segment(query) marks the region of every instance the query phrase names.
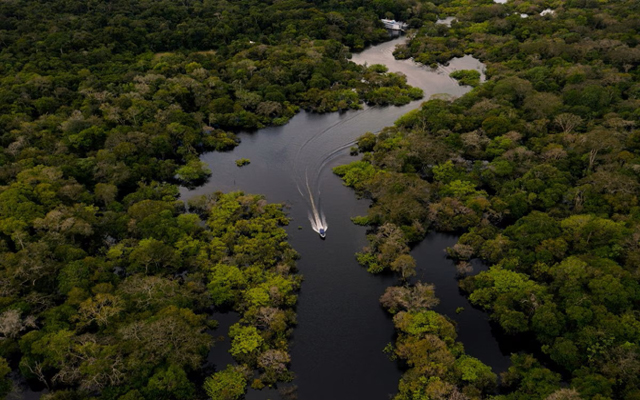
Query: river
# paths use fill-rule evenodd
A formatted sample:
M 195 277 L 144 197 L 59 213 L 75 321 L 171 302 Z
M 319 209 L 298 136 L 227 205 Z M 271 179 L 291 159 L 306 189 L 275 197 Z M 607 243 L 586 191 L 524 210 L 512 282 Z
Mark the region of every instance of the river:
M 398 282 L 396 277 L 371 275 L 355 261 L 354 254 L 366 244 L 366 229 L 352 224 L 349 217 L 366 214 L 370 201 L 359 199 L 332 173 L 331 168 L 355 160 L 349 153 L 349 146 L 366 131 L 377 132 L 408 112 L 419 107 L 422 100 L 400 107 L 366 107 L 362 110 L 325 114 L 300 112 L 286 126 L 266 128 L 252 133 L 239 133 L 242 144 L 230 152 L 205 154 L 200 158 L 211 167 L 213 175 L 206 184 L 191 190 L 181 188 L 182 199 L 215 191 L 241 191 L 264 194 L 270 202 L 286 203 L 292 221 L 287 230 L 292 245 L 301 255 L 298 267 L 304 278 L 297 309 L 298 317 L 291 348 L 292 369 L 295 373 L 298 398 L 304 400 L 386 399 L 395 393 L 402 370 L 381 351 L 393 339 L 394 331 L 391 320 L 377 302 L 385 288 Z M 436 292 L 441 301 L 438 311 L 458 322 L 460 340 L 464 343 L 467 352 L 493 367 L 496 372 L 504 371 L 508 364 L 505 350 L 499 348 L 486 314 L 471 307 L 465 297 L 459 293 L 453 263 L 445 257 L 444 248 L 455 243 L 455 237 L 431 233 L 413 252 L 418 264 L 418 277 L 436 285 Z M 394 47 L 407 39 L 400 37 L 353 55 L 352 60 L 360 64 L 384 64 L 393 72 L 403 72 L 409 83 L 424 90 L 426 100 L 435 95 L 461 96 L 471 88 L 458 85 L 448 74 L 456 69 L 476 69 L 483 72 L 483 65 L 471 56 L 451 60 L 448 66 L 433 70 L 408 60 L 394 60 L 392 53 Z M 311 229 L 308 216 L 310 210 L 309 191 L 314 197 L 317 208 L 326 216 L 328 227 L 326 241 Z M 210 353 L 210 361 L 222 369 L 230 359 L 226 353 L 229 341 L 218 344 Z M 246 395 L 249 400 L 280 398 L 275 390 L 251 391 Z M 238 317 L 232 314 L 215 316 L 222 321 L 219 336 Z M 238 168 L 234 161 L 240 158 L 251 159 L 250 165 Z M 454 311 L 459 307 L 466 308 L 461 314 Z
M 297 308 L 298 322 L 292 339 L 291 356 L 298 399 L 305 400 L 387 399 L 395 393 L 401 372 L 397 364 L 389 360 L 382 350 L 395 337 L 391 319 L 377 301 L 386 288 L 397 283 L 397 278 L 391 275 L 373 276 L 356 263 L 354 254 L 366 244 L 366 228 L 351 224 L 350 217 L 366 214 L 370 201 L 360 199 L 332 173 L 331 168 L 353 161 L 348 149 L 358 137 L 367 131 L 378 132 L 406 113 L 419 107 L 422 101 L 416 101 L 402 107 L 366 107 L 362 110 L 327 114 L 300 112 L 286 126 L 266 128 L 252 133 L 239 133 L 242 144 L 230 152 L 205 154 L 201 156 L 214 173 L 206 184 L 192 190 L 181 188 L 182 199 L 219 190 L 225 192 L 238 190 L 265 195 L 270 202 L 286 203 L 292 222 L 287 228 L 291 245 L 302 255 L 297 265 L 304 278 Z M 437 310 L 456 321 L 460 339 L 469 353 L 501 372 L 508 366 L 507 349 L 500 349 L 486 314 L 471 307 L 465 297 L 459 293 L 453 263 L 445 257 L 444 248 L 455 243 L 456 237 L 439 234 L 431 234 L 411 252 L 417 260 L 418 278 L 436 285 L 436 293 L 441 300 Z M 458 86 L 447 74 L 456 69 L 484 69 L 479 61 L 469 56 L 452 60 L 448 66 L 433 70 L 408 60 L 398 61 L 392 57 L 392 50 L 406 39 L 401 37 L 354 54 L 352 60 L 360 64 L 386 64 L 391 72 L 404 72 L 410 85 L 424 89 L 426 101 L 433 95 L 461 96 L 471 88 Z M 329 228 L 323 241 L 310 227 L 308 216 L 310 210 L 309 191 L 314 196 L 316 207 L 325 214 Z M 209 364 L 221 368 L 233 361 L 228 353 L 229 343 L 227 338 L 213 347 L 208 358 Z M 214 315 L 220 324 L 214 336 L 225 336 L 229 326 L 238 319 L 236 313 Z M 272 389 L 259 391 L 249 390 L 246 398 L 250 400 L 281 399 L 279 392 Z M 37 399 L 41 395 L 20 384 L 22 399 Z M 236 167 L 235 159 L 249 158 L 252 163 L 241 168 Z M 466 308 L 462 313 L 455 313 L 458 307 Z

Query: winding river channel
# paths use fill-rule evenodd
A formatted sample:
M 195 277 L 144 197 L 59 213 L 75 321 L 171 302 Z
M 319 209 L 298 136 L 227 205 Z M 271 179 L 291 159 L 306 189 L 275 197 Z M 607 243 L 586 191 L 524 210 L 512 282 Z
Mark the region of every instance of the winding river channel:
M 302 255 L 297 265 L 304 278 L 297 309 L 298 323 L 294 332 L 291 353 L 298 398 L 304 400 L 388 399 L 396 390 L 401 371 L 396 363 L 389 360 L 382 350 L 393 338 L 394 332 L 391 319 L 379 305 L 378 300 L 385 288 L 398 282 L 396 277 L 371 275 L 355 261 L 354 255 L 366 242 L 366 229 L 353 224 L 349 218 L 367 213 L 369 201 L 360 199 L 331 172 L 333 167 L 353 161 L 348 149 L 358 137 L 367 131 L 378 132 L 406 113 L 420 106 L 421 100 L 402 107 L 366 107 L 362 110 L 327 114 L 299 113 L 286 126 L 266 128 L 256 132 L 239 134 L 242 144 L 229 153 L 206 153 L 200 158 L 208 164 L 213 174 L 206 184 L 192 190 L 181 188 L 182 199 L 215 191 L 241 191 L 264 194 L 270 202 L 286 203 L 292 222 L 287 228 L 291 244 Z M 472 308 L 458 290 L 453 263 L 445 258 L 444 248 L 455 243 L 456 237 L 432 233 L 412 251 L 418 262 L 418 278 L 436 285 L 436 293 L 442 302 L 436 310 L 457 321 L 460 339 L 468 352 L 500 372 L 507 368 L 507 350 L 499 347 L 485 313 Z M 469 56 L 452 60 L 448 66 L 434 71 L 408 60 L 400 61 L 393 59 L 392 50 L 406 38 L 398 38 L 353 55 L 353 61 L 360 64 L 385 64 L 391 72 L 403 72 L 409 84 L 424 89 L 426 100 L 435 95 L 461 96 L 470 89 L 459 85 L 447 75 L 455 69 L 475 69 L 483 71 L 483 64 Z M 326 240 L 322 240 L 309 224 L 310 193 L 317 209 L 325 215 L 328 228 Z M 227 353 L 229 341 L 223 341 L 212 349 L 209 360 L 220 369 L 232 361 Z M 221 322 L 216 335 L 224 335 L 237 316 L 232 313 L 213 316 Z M 275 399 L 280 397 L 276 390 L 249 391 L 247 399 Z M 238 169 L 234 161 L 240 158 L 251 159 L 250 165 Z M 460 313 L 454 312 L 459 306 L 466 309 Z

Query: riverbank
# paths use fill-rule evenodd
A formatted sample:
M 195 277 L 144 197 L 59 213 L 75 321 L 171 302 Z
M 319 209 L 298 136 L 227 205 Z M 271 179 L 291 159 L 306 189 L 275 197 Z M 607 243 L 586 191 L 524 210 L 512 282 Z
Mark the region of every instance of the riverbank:
M 401 372 L 397 365 L 389 360 L 382 350 L 394 338 L 394 330 L 389 316 L 379 305 L 379 298 L 386 288 L 396 283 L 396 278 L 388 275 L 372 276 L 355 261 L 354 254 L 366 244 L 366 229 L 353 224 L 349 218 L 365 214 L 370 201 L 357 199 L 330 170 L 334 167 L 350 162 L 349 145 L 366 131 L 377 132 L 392 124 L 404 114 L 419 107 L 422 101 L 416 101 L 401 107 L 366 107 L 362 110 L 325 114 L 301 112 L 284 126 L 266 128 L 256 132 L 239 134 L 242 144 L 230 152 L 204 154 L 201 158 L 213 172 L 211 179 L 204 185 L 191 190 L 181 189 L 182 199 L 216 190 L 227 191 L 242 190 L 246 192 L 264 194 L 269 202 L 287 203 L 292 221 L 287 230 L 291 244 L 301 255 L 298 266 L 304 278 L 297 309 L 298 324 L 294 332 L 291 353 L 299 399 L 310 400 L 369 398 L 384 398 L 396 392 Z M 391 72 L 404 73 L 409 84 L 425 91 L 425 100 L 434 95 L 460 96 L 469 90 L 448 76 L 449 72 L 459 69 L 476 69 L 483 72 L 483 65 L 469 56 L 452 60 L 448 66 L 435 70 L 407 60 L 395 60 L 392 54 L 394 47 L 407 39 L 400 37 L 353 55 L 351 60 L 362 65 L 385 64 Z M 323 242 L 310 227 L 307 218 L 309 203 L 297 188 L 308 176 L 314 192 L 319 194 L 320 205 L 328 219 L 329 229 Z M 485 319 L 479 319 L 473 329 L 484 334 L 469 337 L 465 346 L 470 354 L 498 360 L 496 367 L 505 368 L 501 353 L 487 355 L 487 344 L 472 339 L 491 337 L 491 328 Z M 434 263 L 430 260 L 422 264 L 425 271 L 447 269 L 441 284 L 448 289 L 437 292 L 445 305 L 454 297 L 463 298 L 458 291 L 453 273 L 449 274 L 450 262 L 443 259 Z M 251 392 L 246 397 L 251 400 L 265 399 L 274 393 Z M 441 241 L 428 244 L 431 253 L 444 254 Z M 240 158 L 248 158 L 252 163 L 239 170 L 234 162 Z M 454 316 L 463 321 L 471 312 Z M 491 360 L 482 360 L 491 365 Z

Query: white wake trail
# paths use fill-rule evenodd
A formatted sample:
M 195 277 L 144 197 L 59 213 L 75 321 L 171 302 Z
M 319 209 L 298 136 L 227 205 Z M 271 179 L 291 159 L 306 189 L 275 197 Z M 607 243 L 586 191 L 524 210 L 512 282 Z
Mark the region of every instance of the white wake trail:
M 308 218 L 314 231 L 322 235 L 328 230 L 328 225 L 324 214 L 322 210 L 318 210 L 315 203 L 314 198 L 309 185 L 307 172 L 305 173 L 306 185 L 311 205 L 311 210 L 308 215 Z M 323 231 L 321 234 L 321 230 Z

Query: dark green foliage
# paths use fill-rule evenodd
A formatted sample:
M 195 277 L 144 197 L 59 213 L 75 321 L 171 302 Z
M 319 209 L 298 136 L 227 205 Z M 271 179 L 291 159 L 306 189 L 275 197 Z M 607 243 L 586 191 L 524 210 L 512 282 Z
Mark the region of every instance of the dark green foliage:
M 238 167 L 241 167 L 250 164 L 250 160 L 246 158 L 242 158 L 235 161 L 235 162 Z
M 206 316 L 214 306 L 231 307 L 243 316 L 233 330 L 234 354 L 248 380 L 251 370 L 260 372 L 255 387 L 290 380 L 288 345 L 300 279 L 295 273 L 295 252 L 288 246 L 282 226 L 288 221 L 280 209 L 255 196 L 217 194 L 190 200 L 189 214 L 178 200 L 178 184 L 190 187 L 203 183 L 214 172 L 198 159 L 203 151 L 228 151 L 240 143 L 233 132 L 284 124 L 301 109 L 324 112 L 361 108 L 361 103 L 400 105 L 422 97 L 421 90 L 407 86 L 405 77 L 378 67 L 368 69 L 348 61 L 349 52 L 389 38 L 378 18 L 391 13 L 405 19 L 423 16 L 430 8 L 411 10 L 415 0 L 370 3 L 348 2 L 187 1 L 115 1 L 98 3 L 58 0 L 43 3 L 30 0 L 19 0 L 0 3 L 0 283 L 0 323 L 3 327 L 0 353 L 30 381 L 38 381 L 50 389 L 49 398 L 160 399 L 203 398 L 203 360 L 213 342 Z M 243 387 L 225 396 L 238 397 L 245 391 Z
M 240 193 L 231 193 L 224 195 L 218 195 L 207 200 L 212 206 L 207 224 L 220 239 L 215 243 L 216 247 L 223 246 L 224 251 L 212 261 L 216 262 L 210 267 L 208 289 L 213 305 L 232 307 L 241 314 L 240 322 L 230 328 L 231 345 L 230 354 L 248 370 L 258 369 L 263 373 L 252 383 L 257 386 L 271 385 L 279 381 L 288 381 L 293 377 L 287 369 L 290 361 L 287 340 L 295 323 L 295 313 L 293 309 L 297 301 L 297 294 L 302 278 L 294 274 L 297 254 L 286 242 L 286 234 L 280 225 L 289 223 L 279 206 L 266 204 L 265 200 L 258 196 L 246 196 Z M 216 377 L 227 372 L 215 373 L 204 387 L 209 390 L 213 382 L 219 382 Z
M 429 309 L 438 304 L 433 287 L 419 282 L 414 285 L 401 287 L 388 287 L 380 300 L 381 304 L 394 315 L 393 320 L 399 335 L 394 345 L 389 344 L 385 350 L 391 357 L 404 360 L 409 367 L 399 384 L 399 392 L 394 398 L 399 400 L 426 399 L 445 394 L 450 397 L 460 396 L 464 393 L 478 398 L 484 393 L 491 393 L 496 385 L 496 376 L 489 367 L 473 357 L 464 354 L 461 344 L 455 341 L 456 337 L 455 327 L 443 316 Z
M 32 236 L 19 236 L 26 248 L 3 252 L 5 276 L 12 276 L 16 291 L 13 297 L 3 297 L 5 307 L 0 317 L 5 337 L 2 346 L 4 353 L 19 359 L 20 370 L 26 378 L 39 380 L 53 389 L 68 387 L 65 395 L 85 397 L 89 392 L 100 393 L 103 398 L 192 399 L 200 390 L 187 376 L 200 369 L 213 340 L 205 330 L 213 326 L 204 313 L 213 305 L 230 305 L 246 315 L 241 320 L 242 329 L 252 329 L 260 344 L 249 354 L 242 350 L 232 351 L 233 355 L 247 363 L 247 369 L 263 370 L 265 384 L 289 379 L 287 345 L 290 325 L 295 322 L 294 306 L 300 277 L 294 275 L 296 253 L 286 244 L 286 235 L 281 227 L 287 220 L 279 206 L 267 204 L 261 197 L 233 193 L 228 195 L 217 194 L 200 200 L 196 211 L 208 218 L 210 226 L 203 226 L 198 215 L 185 213 L 171 194 L 162 200 L 141 199 L 125 208 L 122 204 L 106 215 L 86 214 L 87 205 L 74 221 L 62 211 L 52 211 L 34 222 L 39 227 Z M 91 257 L 79 249 L 74 252 L 74 236 L 81 238 L 92 234 L 92 229 L 83 214 L 97 219 L 91 223 L 111 233 L 112 241 L 102 247 Z M 61 218 L 69 226 L 62 231 L 70 237 L 61 243 L 56 225 Z M 51 295 L 52 301 L 39 306 L 31 300 L 38 293 Z M 262 360 L 268 351 L 278 351 L 275 364 Z M 126 228 L 108 227 L 112 219 L 122 219 Z M 236 268 L 239 280 L 224 274 L 224 268 Z M 25 277 L 37 284 L 33 287 L 18 284 Z M 185 278 L 176 277 L 177 271 L 186 271 Z M 238 337 L 234 328 L 230 333 L 234 340 Z M 18 290 L 27 294 L 20 298 Z
M 460 85 L 467 85 L 475 87 L 479 85 L 481 76 L 479 71 L 474 70 L 460 70 L 452 72 L 449 76 L 457 80 Z
M 506 334 L 524 334 L 535 338 L 538 349 L 552 360 L 545 368 L 533 356 L 517 355 L 504 378 L 504 399 L 629 399 L 638 397 L 640 325 L 638 321 L 640 286 L 638 278 L 640 218 L 638 212 L 640 156 L 636 128 L 640 122 L 638 88 L 640 76 L 634 72 L 640 64 L 639 37 L 636 29 L 638 2 L 566 2 L 551 16 L 536 15 L 551 3 L 537 2 L 442 2 L 437 3 L 442 15 L 455 15 L 457 20 L 450 28 L 425 22 L 407 44 L 396 49 L 396 55 L 427 64 L 443 62 L 462 52 L 471 53 L 487 63 L 488 81 L 454 101 L 430 100 L 376 136 L 367 133 L 358 143 L 364 160 L 335 170 L 347 184 L 374 201 L 367 216 L 357 219 L 373 226 L 370 243 L 357 258 L 373 272 L 389 268 L 393 258 L 404 252 L 406 245 L 423 237 L 428 229 L 463 233 L 458 243 L 447 251 L 463 271 L 469 259 L 480 258 L 490 264 L 489 270 L 460 281 L 471 302 L 485 309 Z M 422 180 L 420 202 L 407 209 L 387 205 L 413 201 L 414 193 L 398 187 L 400 182 L 412 182 L 413 178 Z M 425 380 L 406 372 L 399 387 L 417 389 Z M 607 51 L 595 51 L 594 43 L 611 43 Z M 570 381 L 570 388 L 560 389 L 560 373 Z M 469 78 L 467 71 L 457 71 L 451 76 L 463 80 Z M 384 234 L 398 224 L 397 235 Z M 384 246 L 388 237 L 393 237 L 393 246 Z M 519 18 L 520 12 L 527 12 L 530 18 Z M 479 393 L 464 393 L 475 399 Z
M 205 390 L 208 396 L 213 400 L 237 400 L 243 397 L 247 384 L 246 371 L 240 368 L 228 365 L 225 370 L 220 371 L 205 381 Z
M 522 399 L 639 399 L 640 349 L 638 266 L 640 262 L 638 195 L 640 99 L 637 1 L 574 0 L 555 4 L 538 0 L 500 4 L 484 1 L 263 2 L 139 1 L 84 2 L 15 0 L 0 2 L 0 313 L 1 331 L 0 394 L 9 391 L 8 364 L 17 365 L 22 376 L 49 386 L 48 399 L 84 399 L 241 398 L 255 370 L 254 387 L 290 380 L 288 346 L 299 280 L 282 225 L 288 223 L 281 209 L 257 197 L 237 193 L 192 199 L 186 214 L 175 184 L 196 185 L 213 173 L 197 159 L 203 151 L 231 149 L 238 144 L 234 131 L 286 123 L 301 108 L 321 112 L 360 108 L 360 103 L 401 105 L 422 97 L 421 90 L 409 87 L 403 77 L 380 66 L 360 67 L 348 61 L 348 52 L 388 38 L 377 18 L 388 17 L 409 21 L 416 34 L 394 53 L 431 66 L 471 52 L 487 64 L 488 81 L 457 101 L 431 100 L 378 135 L 366 134 L 358 144 L 364 160 L 336 170 L 348 184 L 375 201 L 368 215 L 355 221 L 374 225 L 369 245 L 357 258 L 373 272 L 395 270 L 406 280 L 415 272 L 407 244 L 422 239 L 429 228 L 465 233 L 448 254 L 465 261 L 478 256 L 493 265 L 489 270 L 461 281 L 472 302 L 486 309 L 505 332 L 531 334 L 553 363 L 547 369 L 529 355 L 517 355 L 504 378 L 504 397 Z M 391 352 L 408 363 L 396 398 L 479 398 L 492 392 L 495 378 L 486 366 L 463 353 L 450 322 L 433 312 L 433 288 L 418 284 L 394 289 L 382 302 L 393 314 L 399 336 Z M 231 330 L 232 354 L 241 365 L 216 372 L 202 387 L 189 379 L 199 374 L 212 340 L 206 315 L 212 306 L 232 307 L 242 318 Z M 457 16 L 451 27 L 433 24 L 438 15 Z M 462 83 L 476 84 L 474 72 L 458 71 Z M 557 6 L 555 15 L 539 16 L 540 10 Z M 571 387 L 560 389 L 560 371 Z
M 4 398 L 12 390 L 13 384 L 7 375 L 12 371 L 8 364 L 6 359 L 0 357 L 0 398 Z

